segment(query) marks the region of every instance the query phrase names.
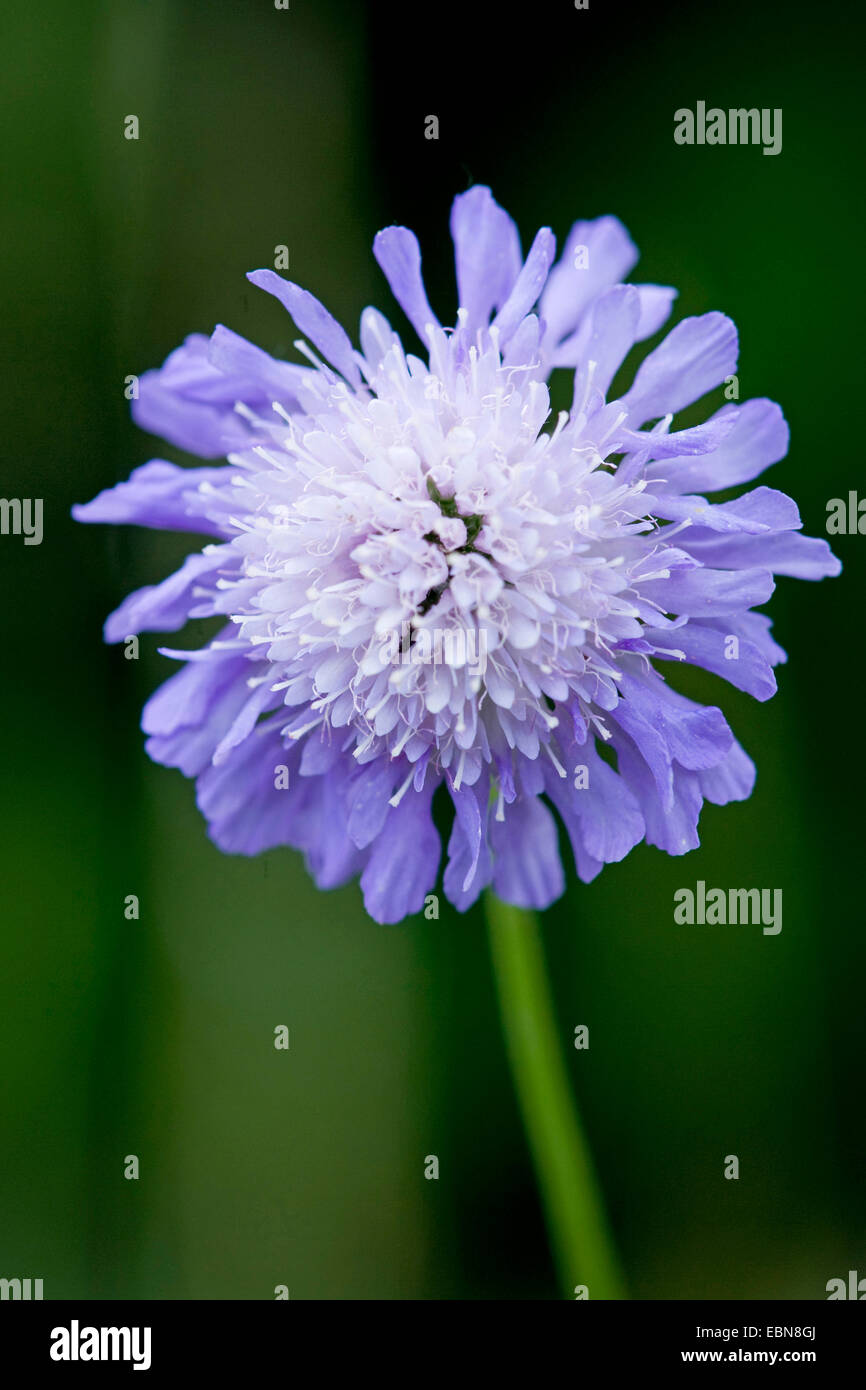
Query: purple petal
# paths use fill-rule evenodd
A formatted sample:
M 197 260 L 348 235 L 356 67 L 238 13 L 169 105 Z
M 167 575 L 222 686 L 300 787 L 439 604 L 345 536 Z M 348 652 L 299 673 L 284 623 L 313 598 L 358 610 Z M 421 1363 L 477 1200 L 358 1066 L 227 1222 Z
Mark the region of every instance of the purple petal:
M 505 820 L 491 820 L 489 834 L 494 857 L 493 889 L 501 899 L 516 906 L 543 910 L 563 894 L 564 876 L 559 855 L 556 823 L 550 811 L 536 796 L 524 796 L 505 807 Z
M 441 853 L 441 844 L 432 820 L 430 808 L 434 786 L 433 779 L 428 779 L 427 786 L 420 792 L 410 790 L 396 807 L 391 807 L 383 829 L 373 844 L 368 861 L 361 878 L 365 907 L 371 917 L 383 924 L 399 922 L 405 917 L 421 910 L 425 897 L 435 885 Z
M 582 746 L 575 744 L 568 749 L 566 779 L 553 775 L 548 778 L 548 793 L 562 817 L 573 846 L 579 841 L 589 857 L 601 863 L 620 862 L 644 836 L 644 822 L 637 802 L 623 779 L 599 757 L 593 744 L 589 742 Z M 587 769 L 587 786 L 575 787 L 575 769 L 582 764 Z
M 358 848 L 363 849 L 370 845 L 381 832 L 389 812 L 389 800 L 398 782 L 398 769 L 390 758 L 385 757 L 363 766 L 348 781 L 345 794 L 347 813 L 347 832 Z
M 700 842 L 697 830 L 703 799 L 700 788 L 699 774 L 678 768 L 674 768 L 670 800 L 668 804 L 662 804 L 655 785 L 630 747 L 625 745 L 618 752 L 620 765 L 639 802 L 646 826 L 645 837 L 647 843 L 655 846 L 671 856 L 681 856 L 699 847 Z
M 139 383 L 139 397 L 132 401 L 131 409 L 134 420 L 142 428 L 189 452 L 202 457 L 219 457 L 244 446 L 250 436 L 249 428 L 235 411 L 235 403 L 242 402 L 254 410 L 269 406 L 268 394 L 257 377 L 240 373 L 224 374 L 209 361 L 209 338 L 194 333 L 168 357 L 162 367 L 143 373 Z
M 644 633 L 646 640 L 664 649 L 656 655 L 656 660 L 678 660 L 668 654 L 672 648 L 683 652 L 685 660 L 721 676 L 737 688 L 745 691 L 763 702 L 775 693 L 777 687 L 772 668 L 756 645 L 734 632 L 725 633 L 720 626 L 691 621 L 673 633 L 645 628 Z M 737 637 L 736 657 L 727 655 L 732 649 L 729 639 L 732 635 Z
M 766 558 L 762 550 L 759 558 L 763 567 L 732 570 L 717 568 L 679 569 L 672 572 L 670 578 L 648 581 L 640 584 L 640 594 L 658 605 L 663 612 L 689 616 L 719 616 L 766 603 L 776 587 Z M 705 555 L 703 549 L 698 557 L 704 564 L 721 563 L 718 555 Z M 727 538 L 715 542 L 715 546 L 742 545 L 741 538 Z M 679 542 L 693 553 L 690 534 L 686 532 Z M 762 547 L 771 543 L 763 538 L 748 538 L 749 545 L 757 540 Z
M 612 437 L 610 447 L 618 452 L 635 451 L 642 453 L 642 462 L 664 460 L 664 464 L 653 464 L 647 470 L 647 474 L 652 477 L 654 495 L 666 491 L 662 481 L 667 472 L 667 456 L 692 455 L 703 455 L 717 448 L 733 427 L 729 417 L 718 416 L 693 427 L 673 432 L 657 429 L 650 431 L 636 431 L 622 426 L 617 429 Z M 634 473 L 634 468 L 630 466 L 627 471 L 622 464 L 617 476 L 622 472 Z
M 361 377 L 350 340 L 344 329 L 322 304 L 311 294 L 267 268 L 247 273 L 247 278 L 251 283 L 276 297 L 284 306 L 299 330 L 318 350 L 327 361 L 352 385 L 358 388 L 361 384 Z
M 187 776 L 196 776 L 211 762 L 215 750 L 248 696 L 246 681 L 253 667 L 247 657 L 225 652 L 211 651 L 209 659 L 190 661 L 160 686 L 145 705 L 142 716 L 142 728 L 149 737 L 145 746 L 148 754 L 154 761 L 166 766 L 178 767 Z
M 637 341 L 642 341 L 651 336 L 666 322 L 672 310 L 674 300 L 678 295 L 676 288 L 651 284 L 639 284 L 634 287 L 638 292 L 640 299 L 640 315 L 636 335 Z
M 449 783 L 449 790 L 455 809 L 455 817 L 448 845 L 448 858 L 443 883 L 447 898 L 461 912 L 468 909 L 491 880 L 493 869 L 493 863 L 487 840 L 489 780 L 485 776 L 471 787 L 463 787 L 458 791 Z
M 625 672 L 619 682 L 625 698 L 617 707 L 612 717 L 622 724 L 621 714 L 625 710 L 635 710 L 642 720 L 653 727 L 663 738 L 669 757 L 691 771 L 713 767 L 725 756 L 731 745 L 733 736 L 720 710 L 714 707 L 701 706 L 674 691 L 658 677 L 637 677 Z
M 703 797 L 714 804 L 723 805 L 733 801 L 740 801 L 748 799 L 752 792 L 756 778 L 755 765 L 735 739 L 729 752 L 716 767 L 700 772 L 698 777 Z
M 837 576 L 841 571 L 841 563 L 832 552 L 827 541 L 802 535 L 791 531 L 762 536 L 718 536 L 693 528 L 682 537 L 682 545 L 704 564 L 719 566 L 717 574 L 728 568 L 740 574 L 759 574 L 758 570 L 741 568 L 756 565 L 769 572 L 809 580 Z M 763 603 L 764 599 L 756 599 L 754 603 Z
M 262 398 L 269 403 L 274 399 L 287 404 L 296 401 L 297 394 L 311 368 L 279 361 L 223 325 L 217 325 L 209 341 L 208 357 L 211 363 L 226 377 L 236 377 L 254 380 L 260 384 Z
M 767 399 L 757 398 L 746 402 L 742 406 L 726 405 L 712 417 L 713 422 L 727 418 L 733 422 L 733 427 L 713 452 L 698 459 L 673 457 L 648 470 L 648 476 L 664 478 L 671 492 L 717 491 L 751 481 L 767 468 L 784 457 L 788 450 L 789 430 L 779 406 Z
M 128 480 L 104 490 L 88 503 L 72 506 L 72 517 L 79 522 L 122 524 L 127 523 L 150 527 L 217 535 L 224 535 L 225 524 L 214 516 L 230 502 L 231 482 L 236 473 L 227 467 L 185 469 L 164 460 L 152 460 L 134 471 Z M 202 495 L 198 490 L 203 487 L 218 489 L 217 497 Z
M 521 266 L 520 239 L 514 222 L 494 200 L 489 189 L 479 185 L 456 197 L 452 206 L 450 228 L 454 242 L 459 305 L 468 311 L 467 329 L 474 335 L 477 328 L 487 326 L 492 311 L 497 310 L 503 305 L 519 274 Z
M 268 723 L 259 725 L 247 739 L 235 748 L 223 763 L 207 767 L 197 779 L 196 803 L 209 824 L 210 837 L 223 852 L 254 855 L 269 848 L 293 842 L 300 796 L 297 768 L 299 749 L 285 749 L 279 734 L 282 714 Z M 275 769 L 280 766 L 288 767 L 289 789 L 278 787 Z
M 201 579 L 214 575 L 214 571 L 237 565 L 237 558 L 228 546 L 209 548 L 209 553 L 190 555 L 179 570 L 157 585 L 144 587 L 130 594 L 105 622 L 104 637 L 107 643 L 119 642 L 142 631 L 176 631 L 184 625 L 198 601 L 197 587 Z
M 492 326 L 498 330 L 500 345 L 504 346 L 537 301 L 544 285 L 555 254 L 556 243 L 555 238 L 549 228 L 542 228 L 536 235 L 525 262 L 505 302 L 497 314 Z
M 428 302 L 422 278 L 420 250 L 416 236 L 405 227 L 393 226 L 379 232 L 374 240 L 373 249 L 376 258 L 387 279 L 392 292 L 423 343 L 428 344 L 426 329 L 431 324 L 438 327 L 439 323 Z
M 652 351 L 639 368 L 633 385 L 622 401 L 629 411 L 629 426 L 636 427 L 648 420 L 675 412 L 699 399 L 735 371 L 738 347 L 736 328 L 730 319 L 716 311 L 697 317 L 687 318 L 674 327 L 661 344 Z
M 638 253 L 625 228 L 616 217 L 604 216 L 591 221 L 578 221 L 572 228 L 566 241 L 561 258 L 551 272 L 540 303 L 540 311 L 548 329 L 548 341 L 554 345 L 575 329 L 583 313 L 593 299 L 605 289 L 623 280 L 638 260 Z M 586 265 L 575 265 L 578 246 L 587 248 Z
M 719 533 L 756 535 L 797 529 L 802 525 L 796 504 L 785 493 L 766 487 L 759 487 L 730 502 L 716 505 L 709 504 L 705 498 L 694 496 L 659 496 L 653 507 L 653 514 L 671 520 L 689 519 L 699 528 Z M 689 549 L 688 540 L 695 535 L 692 531 L 683 542 Z
M 587 316 L 585 333 L 581 332 L 582 341 L 574 361 L 581 364 L 575 375 L 574 399 L 583 402 L 590 386 L 606 397 L 613 377 L 636 340 L 636 333 L 640 312 L 639 296 L 634 287 L 621 285 L 606 291 L 592 305 Z M 557 355 L 557 364 L 566 360 Z

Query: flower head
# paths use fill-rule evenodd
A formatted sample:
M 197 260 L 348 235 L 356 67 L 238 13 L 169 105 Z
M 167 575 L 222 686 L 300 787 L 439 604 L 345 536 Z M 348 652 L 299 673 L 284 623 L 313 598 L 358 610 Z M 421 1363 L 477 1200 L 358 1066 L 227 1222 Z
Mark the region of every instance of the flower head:
M 314 296 L 266 269 L 248 279 L 280 300 L 300 330 L 306 366 L 278 361 L 226 328 L 188 338 L 159 369 L 143 375 L 135 413 L 138 424 L 219 465 L 184 469 L 156 459 L 73 513 L 79 520 L 173 528 L 211 537 L 170 579 L 132 594 L 106 622 L 106 641 L 147 630 L 178 631 L 190 617 L 222 616 L 222 630 L 201 650 L 164 652 L 184 664 L 149 700 L 142 717 L 150 757 L 197 779 L 199 805 L 219 848 L 244 855 L 287 844 L 302 850 L 319 887 L 332 887 L 359 873 L 367 910 L 380 922 L 418 911 L 436 883 L 442 851 L 430 803 L 440 787 L 454 804 L 443 889 L 461 911 L 487 886 L 519 906 L 545 907 L 564 890 L 552 804 L 567 828 L 580 877 L 587 882 L 643 839 L 674 855 L 695 848 L 701 805 L 747 798 L 756 774 L 719 711 L 677 695 L 663 676 L 682 661 L 702 666 L 763 701 L 776 690 L 772 666 L 785 659 L 758 607 L 772 595 L 775 573 L 813 579 L 839 572 L 826 542 L 801 536 L 798 509 L 786 495 L 763 485 L 716 506 L 702 494 L 750 482 L 787 453 L 788 433 L 780 408 L 766 399 L 725 405 L 700 426 L 674 430 L 673 416 L 735 374 L 735 326 L 719 312 L 683 320 L 646 356 L 627 392 L 609 401 L 611 382 L 632 346 L 658 331 L 671 311 L 674 289 L 622 283 L 638 256 L 624 228 L 612 216 L 575 224 L 557 264 L 552 232 L 540 230 L 523 261 L 516 227 L 484 187 L 457 197 L 451 216 L 460 307 L 455 328 L 442 328 L 426 299 L 416 238 L 402 226 L 378 233 L 373 252 L 424 348 L 409 354 L 383 315 L 369 307 L 361 316 L 360 351 Z M 547 380 L 559 367 L 574 373 L 572 408 L 552 421 Z

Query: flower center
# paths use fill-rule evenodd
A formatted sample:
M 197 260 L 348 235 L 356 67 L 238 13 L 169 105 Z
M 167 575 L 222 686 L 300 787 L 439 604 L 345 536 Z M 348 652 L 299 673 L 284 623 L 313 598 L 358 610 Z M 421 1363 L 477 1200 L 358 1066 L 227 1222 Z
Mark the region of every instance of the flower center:
M 424 536 L 424 540 L 438 547 L 446 557 L 452 553 L 469 554 L 475 553 L 475 541 L 484 524 L 484 518 L 478 514 L 462 515 L 455 498 L 444 496 L 440 493 L 432 477 L 428 476 L 426 481 L 427 491 L 432 501 L 436 503 L 443 517 L 460 524 L 455 528 L 440 528 L 440 533 L 429 531 Z M 432 587 L 418 605 L 418 614 L 423 616 L 436 606 L 448 587 L 449 579 Z M 459 541 L 464 532 L 465 538 L 462 543 L 450 544 L 452 540 Z

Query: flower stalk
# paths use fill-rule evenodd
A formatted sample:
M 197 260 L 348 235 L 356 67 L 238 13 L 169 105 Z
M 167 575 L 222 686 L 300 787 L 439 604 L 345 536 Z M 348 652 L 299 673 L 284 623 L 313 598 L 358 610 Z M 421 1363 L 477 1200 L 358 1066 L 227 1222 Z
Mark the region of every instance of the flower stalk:
M 601 1194 L 565 1067 L 556 1027 L 538 920 L 531 912 L 506 904 L 487 891 L 485 905 L 493 967 L 504 1034 L 517 1095 L 539 1183 L 541 1197 L 562 1289 L 571 1298 L 577 1285 L 586 1285 L 590 1299 L 625 1299 L 625 1285 L 607 1225 Z

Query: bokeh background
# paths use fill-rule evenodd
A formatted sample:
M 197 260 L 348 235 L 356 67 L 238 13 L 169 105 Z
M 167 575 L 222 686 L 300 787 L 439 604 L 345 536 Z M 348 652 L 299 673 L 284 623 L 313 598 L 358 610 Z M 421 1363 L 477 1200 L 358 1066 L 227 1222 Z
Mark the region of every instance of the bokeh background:
M 101 644 L 101 621 L 130 589 L 160 578 L 185 552 L 182 537 L 74 526 L 68 510 L 154 455 L 183 460 L 130 425 L 123 378 L 159 363 L 186 333 L 223 323 L 291 359 L 294 327 L 243 275 L 289 245 L 291 277 L 313 290 L 353 331 L 367 302 L 399 315 L 369 251 L 377 228 L 401 221 L 420 233 L 431 299 L 445 322 L 455 309 L 447 219 L 451 198 L 474 181 L 489 183 L 529 239 L 546 222 L 563 238 L 574 218 L 617 213 L 642 249 L 639 278 L 680 286 L 677 315 L 724 309 L 741 329 L 740 395 L 779 399 L 792 425 L 792 453 L 768 478 L 798 498 L 807 531 L 823 534 L 827 500 L 863 485 L 856 424 L 862 387 L 859 41 L 844 5 L 646 5 L 548 0 L 517 9 L 471 0 L 416 6 L 295 0 L 285 12 L 266 0 L 51 0 L 5 9 L 0 51 L 4 373 L 2 495 L 44 497 L 43 545 L 0 537 L 4 630 L 0 979 L 0 1276 L 43 1277 L 46 1298 L 268 1298 L 284 1283 L 293 1299 L 549 1299 L 559 1294 L 504 1053 L 480 915 L 379 926 L 366 918 L 356 886 L 320 896 L 291 850 L 249 861 L 221 856 L 207 841 L 189 782 L 145 759 L 137 718 L 148 693 L 173 669 L 146 636 L 138 663 Z M 678 677 L 679 688 L 723 706 L 760 771 L 750 803 L 703 812 L 703 848 L 685 861 L 642 847 L 587 888 L 573 881 L 544 926 L 563 1043 L 635 1298 L 824 1298 L 827 1279 L 866 1268 L 863 1101 L 863 537 L 839 539 L 844 576 L 815 586 L 782 579 L 771 608 L 789 658 L 776 699 L 762 706 L 709 677 Z M 784 929 L 675 927 L 672 892 L 696 882 L 784 889 Z M 783 108 L 783 151 L 675 146 L 672 112 L 702 99 L 709 105 Z M 570 1047 L 575 1024 L 590 1025 L 589 1052 Z M 290 1052 L 274 1051 L 275 1025 L 290 1027 Z M 125 921 L 123 899 L 140 895 L 141 920 Z M 740 1181 L 722 1178 L 728 1153 L 740 1156 Z M 440 1181 L 423 1179 L 428 1153 L 440 1157 Z M 128 113 L 140 117 L 140 140 L 122 138 Z M 129 1153 L 140 1156 L 140 1180 L 122 1177 Z M 439 141 L 424 140 L 426 115 L 439 116 Z

